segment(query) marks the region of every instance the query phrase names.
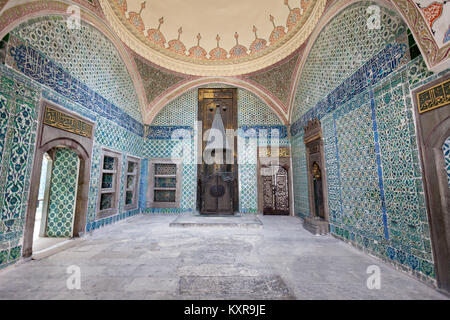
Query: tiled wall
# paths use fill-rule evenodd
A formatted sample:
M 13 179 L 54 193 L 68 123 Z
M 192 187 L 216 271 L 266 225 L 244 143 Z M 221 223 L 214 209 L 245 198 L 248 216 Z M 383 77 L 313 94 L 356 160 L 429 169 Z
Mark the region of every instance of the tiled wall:
M 321 120 L 324 137 L 327 176 L 330 230 L 334 235 L 411 273 L 429 282 L 434 282 L 435 275 L 429 230 L 423 190 L 410 92 L 413 87 L 427 83 L 436 77 L 427 71 L 423 60 L 420 56 L 410 61 L 406 31 L 397 23 L 398 28 L 392 28 L 387 24 L 378 44 L 386 46 L 380 50 L 378 45 L 369 45 L 365 42 L 367 33 L 360 32 L 361 36 L 351 41 L 344 36 L 329 40 L 329 35 L 336 34 L 338 25 L 360 25 L 358 31 L 366 23 L 365 19 L 348 16 L 354 11 L 361 12 L 371 3 L 361 2 L 347 8 L 325 27 L 311 51 L 310 64 L 306 70 L 314 70 L 327 53 L 322 51 L 321 46 L 325 43 L 333 43 L 335 55 L 347 57 L 333 65 L 324 64 L 324 73 L 310 75 L 313 83 L 301 83 L 297 95 L 310 91 L 308 106 L 306 96 L 296 103 L 296 117 L 291 127 L 293 152 L 295 212 L 302 216 L 309 214 L 306 196 L 307 189 L 302 131 L 308 120 L 317 117 Z M 348 68 L 347 58 L 354 58 L 358 52 L 364 52 L 364 61 L 356 69 Z M 390 19 L 392 24 L 399 20 L 394 13 L 382 9 L 384 19 Z M 320 50 L 322 57 L 314 57 Z M 310 85 L 318 86 L 314 89 L 308 89 Z M 316 91 L 324 94 L 320 99 Z M 389 35 L 390 30 L 396 31 Z
M 257 146 L 265 147 L 274 145 L 279 146 L 288 146 L 287 130 L 275 113 L 263 102 L 258 98 L 252 94 L 244 90 L 238 90 L 238 126 L 239 130 L 238 141 L 239 180 L 239 187 L 240 201 L 239 206 L 240 212 L 246 212 L 257 213 L 258 209 L 257 196 L 258 192 L 257 185 Z
M 13 263 L 20 258 L 22 246 L 22 237 L 30 185 L 30 179 L 36 131 L 36 122 L 38 111 L 39 91 L 37 87 L 30 83 L 19 81 L 13 77 L 7 76 L 4 72 L 5 68 L 0 65 L 0 169 L 0 268 Z
M 47 18 L 31 20 L 12 31 L 7 51 L 6 66 L 0 66 L 0 138 L 1 158 L 0 181 L 1 220 L 0 227 L 0 268 L 13 263 L 21 256 L 25 217 L 30 186 L 30 176 L 34 154 L 36 131 L 40 102 L 42 98 L 96 122 L 94 137 L 86 230 L 91 231 L 97 228 L 140 212 L 140 210 L 123 211 L 126 155 L 141 157 L 143 148 L 143 126 L 137 113 L 138 107 L 135 90 L 124 65 L 120 62 L 118 54 L 109 42 L 93 27 L 83 24 L 81 31 L 64 29 L 66 25 L 57 18 Z M 99 220 L 95 220 L 98 185 L 100 153 L 103 147 L 110 148 L 123 154 L 119 214 Z M 85 41 L 72 43 L 78 36 L 82 37 Z M 117 85 L 121 86 L 121 89 L 110 90 Z M 108 53 L 102 55 L 102 50 Z
M 79 163 L 78 154 L 73 150 L 69 148 L 57 148 L 55 151 L 52 167 L 48 209 L 47 216 L 47 228 L 46 233 L 48 237 L 71 237 L 72 233 L 76 204 L 79 169 Z
M 349 77 L 365 63 L 388 44 L 399 38 L 405 38 L 407 27 L 400 17 L 394 12 L 372 1 L 358 1 L 341 12 L 324 28 L 314 44 L 308 56 L 297 87 L 293 112 L 293 121 L 297 120 L 307 111 L 313 107 L 326 96 L 345 79 Z M 370 5 L 377 5 L 380 9 L 380 29 L 368 28 L 368 19 L 374 14 L 367 10 Z
M 196 189 L 197 169 L 195 156 L 197 145 L 194 139 L 197 135 L 196 126 L 198 107 L 198 89 L 196 88 L 184 94 L 163 108 L 147 131 L 144 147 L 144 156 L 148 158 L 170 158 L 176 148 L 182 149 L 181 143 L 185 143 L 189 157 L 182 156 L 179 152 L 175 152 L 175 157 L 183 158 L 183 166 L 181 204 L 180 209 L 150 209 L 146 211 L 160 212 L 196 211 Z M 238 89 L 238 126 L 240 130 L 238 140 L 239 182 L 239 206 L 240 212 L 257 212 L 257 200 L 255 196 L 257 192 L 256 159 L 256 146 L 274 143 L 282 145 L 290 145 L 287 136 L 287 130 L 273 111 L 257 97 L 243 89 Z M 269 138 L 256 140 L 252 137 L 243 137 L 246 131 L 256 133 L 263 130 L 270 134 L 271 129 L 277 129 L 281 137 L 275 142 Z M 186 130 L 187 138 L 183 142 L 170 140 L 173 131 L 180 130 Z M 204 87 L 215 88 L 229 87 L 222 84 L 211 84 Z
M 300 216 L 304 217 L 309 215 L 309 194 L 307 176 L 307 169 L 305 147 L 303 139 L 303 132 L 300 132 L 299 134 L 292 138 L 291 145 L 293 184 L 294 208 L 294 213 Z

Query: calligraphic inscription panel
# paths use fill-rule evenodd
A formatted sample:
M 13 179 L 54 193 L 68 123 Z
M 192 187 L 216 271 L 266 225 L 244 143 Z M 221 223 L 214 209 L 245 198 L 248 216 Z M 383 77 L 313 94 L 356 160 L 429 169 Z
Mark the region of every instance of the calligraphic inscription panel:
M 53 127 L 79 135 L 88 138 L 92 138 L 93 126 L 83 121 L 63 113 L 46 105 L 43 122 L 47 125 Z
M 271 149 L 273 148 L 260 148 L 259 151 L 259 156 L 264 158 L 266 157 L 270 158 L 271 157 L 277 157 L 277 156 L 280 158 L 289 158 L 290 156 L 290 148 L 284 147 L 274 147 L 274 150 Z M 278 151 L 278 155 L 277 154 L 277 149 Z
M 417 99 L 418 103 L 419 113 L 423 113 L 446 105 L 450 103 L 450 79 L 446 81 L 430 88 L 424 91 L 417 93 Z

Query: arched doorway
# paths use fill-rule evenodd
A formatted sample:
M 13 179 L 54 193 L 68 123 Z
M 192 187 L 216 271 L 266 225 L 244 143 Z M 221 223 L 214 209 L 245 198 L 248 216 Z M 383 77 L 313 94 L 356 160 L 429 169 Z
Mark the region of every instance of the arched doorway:
M 35 217 L 35 224 L 33 234 L 33 252 L 37 252 L 73 236 L 73 231 L 78 187 L 79 169 L 80 160 L 75 150 L 62 146 L 58 146 L 50 150 L 43 155 L 40 177 L 38 200 Z
M 30 190 L 24 234 L 23 257 L 31 257 L 33 250 L 33 243 L 37 220 L 40 216 L 39 237 L 44 238 L 64 238 L 77 237 L 84 233 L 85 228 L 90 171 L 90 163 L 93 141 L 94 124 L 93 123 L 57 106 L 52 105 L 46 101 L 42 101 L 41 105 L 36 149 L 31 180 L 31 186 Z M 43 198 L 39 197 L 40 189 L 42 190 L 41 178 L 45 178 Z M 44 162 L 47 162 L 45 177 L 42 173 Z M 51 158 L 51 168 L 47 165 Z M 47 246 L 44 242 L 41 248 Z M 51 244 L 55 241 L 47 241 Z M 44 196 L 47 191 L 47 198 Z

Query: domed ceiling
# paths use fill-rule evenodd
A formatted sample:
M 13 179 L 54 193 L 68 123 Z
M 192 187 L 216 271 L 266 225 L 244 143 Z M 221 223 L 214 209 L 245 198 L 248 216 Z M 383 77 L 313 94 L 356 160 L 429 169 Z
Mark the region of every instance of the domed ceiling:
M 253 72 L 269 66 L 285 58 L 304 43 L 321 17 L 327 0 L 188 0 L 99 0 L 108 20 L 119 36 L 129 47 L 150 61 L 173 71 L 200 76 L 231 76 Z

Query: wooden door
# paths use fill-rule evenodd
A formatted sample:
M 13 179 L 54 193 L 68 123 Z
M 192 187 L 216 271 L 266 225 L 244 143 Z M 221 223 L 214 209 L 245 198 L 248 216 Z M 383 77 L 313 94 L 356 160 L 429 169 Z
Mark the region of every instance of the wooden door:
M 221 154 L 222 162 L 214 163 L 205 160 L 204 154 L 207 143 L 206 139 L 202 139 L 201 147 L 202 155 L 202 162 L 198 167 L 198 208 L 201 214 L 233 214 L 237 209 L 238 198 L 237 185 L 237 180 L 236 137 L 233 137 L 232 150 L 215 150 L 212 154 Z M 215 117 L 219 115 L 225 130 L 236 130 L 237 126 L 237 89 L 199 89 L 199 119 L 202 123 L 202 133 L 207 135 L 208 130 L 211 129 Z
M 288 173 L 286 169 L 282 167 L 279 167 L 276 172 L 274 176 L 262 176 L 263 198 L 263 213 L 269 215 L 289 215 L 289 200 L 288 177 Z

